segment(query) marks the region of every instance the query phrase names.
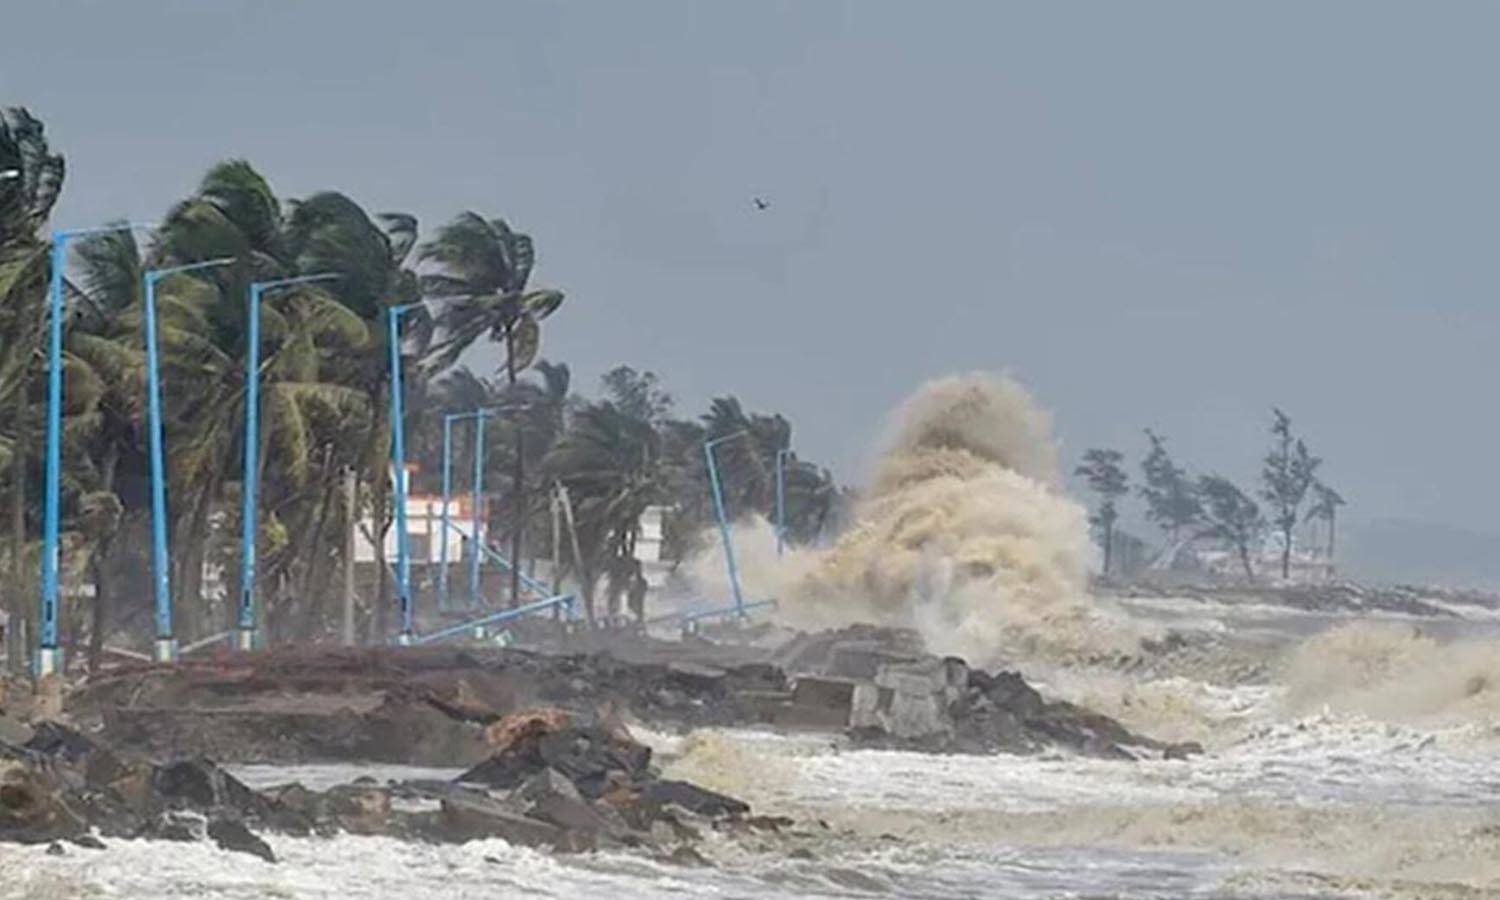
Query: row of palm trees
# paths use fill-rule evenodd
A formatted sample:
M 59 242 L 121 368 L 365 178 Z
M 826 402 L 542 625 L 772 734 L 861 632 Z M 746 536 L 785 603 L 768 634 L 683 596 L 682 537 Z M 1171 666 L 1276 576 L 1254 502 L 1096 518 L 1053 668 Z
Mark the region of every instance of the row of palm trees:
M 616 600 L 630 578 L 645 511 L 652 506 L 667 506 L 664 557 L 676 564 L 705 549 L 714 517 L 703 445 L 714 438 L 743 433 L 746 438 L 722 444 L 717 459 L 731 517 L 775 517 L 775 461 L 778 451 L 790 445 L 791 427 L 783 416 L 746 412 L 734 397 L 715 398 L 706 414 L 695 418 L 676 418 L 671 397 L 660 389 L 655 375 L 622 365 L 603 376 L 599 398 L 589 400 L 573 392 L 570 367 L 540 360 L 529 375 L 511 385 L 503 367 L 500 378 L 488 379 L 462 366 L 409 389 L 408 458 L 414 465 L 413 489 L 428 494 L 441 490 L 443 412 L 500 406 L 513 411 L 485 420 L 485 471 L 503 474 L 489 489 L 495 502 L 488 532 L 512 544 L 511 558 L 534 560 L 552 556 L 554 539 L 567 549 L 570 541 L 554 533 L 553 510 L 558 485 L 566 489 L 582 553 L 561 553 L 562 575 L 581 588 L 588 616 L 595 616 L 595 589 L 603 585 Z M 789 543 L 814 543 L 833 530 L 849 499 L 826 470 L 792 454 L 784 465 L 785 535 Z M 473 438 L 470 432 L 457 439 L 453 457 L 471 460 Z M 534 465 L 523 466 L 518 454 L 523 450 Z
M 94 587 L 90 609 L 64 609 L 66 634 L 88 634 L 95 662 L 106 634 L 147 635 L 150 608 L 141 277 L 146 270 L 226 257 L 233 264 L 163 281 L 156 291 L 165 406 L 174 600 L 182 635 L 219 631 L 229 613 L 204 594 L 205 568 L 233 572 L 246 343 L 244 299 L 248 283 L 306 273 L 336 272 L 338 279 L 277 292 L 262 305 L 260 503 L 261 607 L 272 639 L 318 634 L 331 626 L 347 513 L 338 493 L 345 469 L 356 473 L 358 518 L 368 532 L 390 527 L 387 309 L 436 296 L 445 299 L 405 315 L 401 349 L 413 457 L 425 479 L 438 471 L 442 412 L 504 402 L 525 409 L 494 423 L 489 466 L 498 473 L 495 531 L 508 539 L 513 560 L 537 555 L 551 487 L 564 484 L 573 496 L 581 550 L 564 563 L 587 597 L 634 547 L 641 510 L 656 503 L 673 507 L 671 552 L 686 554 L 709 517 L 703 469 L 694 452 L 704 438 L 744 428 L 753 436 L 725 460 L 737 513 L 769 510 L 768 460 L 790 441 L 790 428 L 781 417 L 746 414 L 732 398 L 720 399 L 700 421 L 671 419 L 668 405 L 634 403 L 643 380 L 650 395 L 655 377 L 619 370 L 604 400 L 585 401 L 572 394 L 568 367 L 538 361 L 542 322 L 564 302 L 561 291 L 532 289 L 534 242 L 502 221 L 465 211 L 423 243 L 416 218 L 400 213 L 373 215 L 337 191 L 284 202 L 249 162 L 229 160 L 210 169 L 192 195 L 173 206 L 147 241 L 123 230 L 79 238 L 68 272 L 64 426 L 65 578 Z M 40 353 L 49 265 L 48 222 L 66 176 L 63 159 L 48 146 L 42 124 L 23 109 L 0 110 L 0 171 L 17 173 L 0 181 L 0 472 L 10 534 L 1 552 L 13 625 L 27 620 L 35 597 L 45 362 Z M 788 485 L 792 538 L 805 540 L 826 524 L 837 495 L 826 472 L 793 459 Z M 365 601 L 367 635 L 388 635 L 388 566 L 379 558 L 376 587 Z M 504 360 L 493 380 L 457 365 L 469 348 L 497 344 Z M 378 557 L 385 541 L 370 533 Z

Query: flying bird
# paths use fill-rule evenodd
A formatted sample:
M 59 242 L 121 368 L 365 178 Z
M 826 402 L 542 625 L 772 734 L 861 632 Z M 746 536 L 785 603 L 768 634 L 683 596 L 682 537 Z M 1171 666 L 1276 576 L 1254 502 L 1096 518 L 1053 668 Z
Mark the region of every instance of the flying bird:
M 769 208 L 769 202 L 759 197 L 754 197 L 754 204 L 757 210 L 763 211 Z

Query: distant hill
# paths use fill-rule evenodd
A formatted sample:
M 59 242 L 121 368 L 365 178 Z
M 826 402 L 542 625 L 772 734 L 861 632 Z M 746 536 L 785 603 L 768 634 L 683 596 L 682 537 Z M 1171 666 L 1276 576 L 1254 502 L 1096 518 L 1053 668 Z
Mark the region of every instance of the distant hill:
M 1500 589 L 1500 536 L 1448 525 L 1399 519 L 1387 519 L 1348 527 L 1340 537 L 1338 563 L 1342 573 L 1361 580 Z

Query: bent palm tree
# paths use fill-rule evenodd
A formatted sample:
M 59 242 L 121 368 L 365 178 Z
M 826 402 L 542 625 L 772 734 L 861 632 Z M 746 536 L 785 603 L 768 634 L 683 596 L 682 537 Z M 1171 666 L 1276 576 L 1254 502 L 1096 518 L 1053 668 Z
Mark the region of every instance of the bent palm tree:
M 465 296 L 447 305 L 437 319 L 441 337 L 433 349 L 438 366 L 445 367 L 481 338 L 503 342 L 506 352 L 503 369 L 512 395 L 519 375 L 535 360 L 540 347 L 540 323 L 560 306 L 565 296 L 556 290 L 526 290 L 536 257 L 531 237 L 512 230 L 503 219 L 486 220 L 474 212 L 465 212 L 440 229 L 437 237 L 422 247 L 419 259 L 436 264 L 436 270 L 423 277 L 423 289 L 436 294 Z M 511 481 L 517 517 L 511 532 L 511 604 L 520 603 L 520 560 L 527 509 L 525 502 L 525 428 L 514 430 L 515 449 Z

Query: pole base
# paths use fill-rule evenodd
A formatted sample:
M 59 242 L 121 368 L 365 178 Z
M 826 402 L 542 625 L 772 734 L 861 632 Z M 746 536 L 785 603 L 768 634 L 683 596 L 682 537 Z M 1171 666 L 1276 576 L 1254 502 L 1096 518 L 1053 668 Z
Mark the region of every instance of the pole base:
M 176 638 L 157 638 L 154 647 L 154 658 L 157 663 L 168 664 L 177 662 L 179 657 L 179 647 Z
M 259 642 L 258 637 L 258 630 L 253 628 L 241 628 L 236 630 L 235 635 L 235 648 L 240 651 L 247 652 L 255 650 Z
M 488 628 L 483 625 L 474 626 L 473 633 L 473 639 L 477 641 L 484 642 L 488 640 L 489 635 Z
M 511 646 L 514 642 L 514 638 L 509 630 L 502 630 L 493 638 L 493 645 L 503 648 Z
M 36 661 L 36 674 L 38 678 L 62 674 L 64 667 L 64 658 L 63 649 L 59 647 L 42 647 L 37 650 Z
M 396 636 L 395 641 L 395 645 L 406 647 L 415 645 L 415 637 L 413 633 L 409 631 L 403 631 Z

